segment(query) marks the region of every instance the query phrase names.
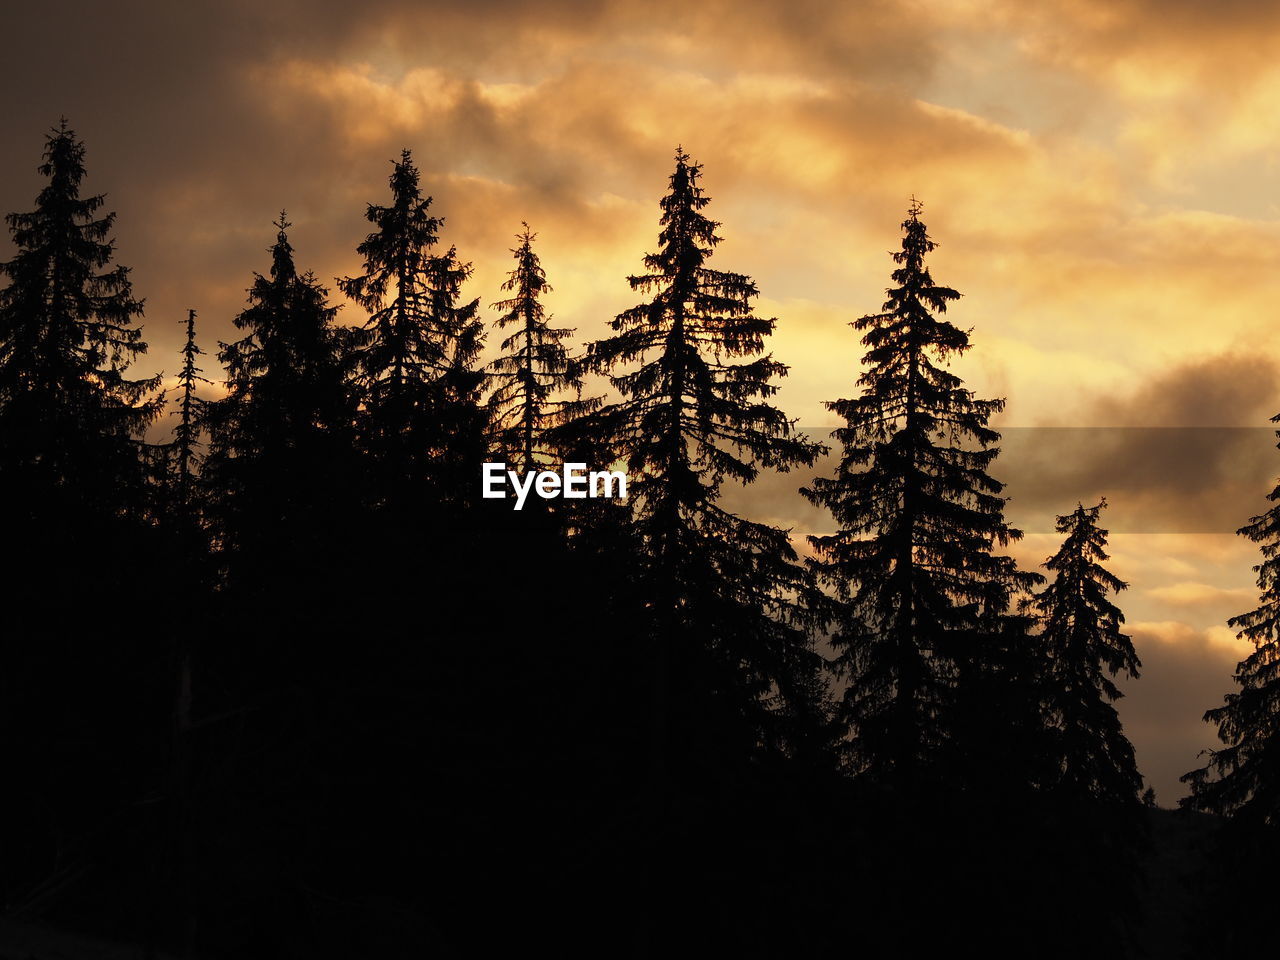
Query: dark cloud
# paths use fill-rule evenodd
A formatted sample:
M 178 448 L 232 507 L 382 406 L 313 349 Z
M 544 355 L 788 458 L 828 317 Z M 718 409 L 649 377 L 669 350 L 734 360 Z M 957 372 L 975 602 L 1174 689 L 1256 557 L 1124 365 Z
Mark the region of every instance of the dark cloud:
M 1184 363 L 1157 374 L 1125 395 L 1100 397 L 1091 401 L 1083 414 L 1088 423 L 1124 427 L 1251 427 L 1266 423 L 1280 408 L 1280 394 L 1277 365 L 1272 357 L 1259 353 L 1230 352 Z
M 999 472 L 1011 500 L 1007 515 L 1011 522 L 1030 532 L 1053 530 L 1053 517 L 1073 509 L 1078 502 L 1095 503 L 1104 496 L 1110 504 L 1106 524 L 1116 533 L 1214 533 L 1234 531 L 1265 506 L 1262 497 L 1273 487 L 1277 466 L 1274 431 L 1258 428 L 1016 428 L 1004 430 Z
M 1105 523 L 1115 533 L 1200 533 L 1233 532 L 1266 507 L 1264 496 L 1274 487 L 1280 464 L 1274 428 L 1264 426 L 1276 404 L 1277 365 L 1268 357 L 1256 354 L 1226 354 L 1163 371 L 1125 396 L 1099 398 L 1075 413 L 1078 421 L 1109 424 L 1105 426 L 1002 427 L 1001 453 L 990 472 L 1006 485 L 1008 521 L 1025 532 L 1052 532 L 1055 517 L 1072 509 L 1077 502 L 1094 503 L 1105 496 L 1111 505 Z M 831 520 L 797 493 L 812 476 L 833 475 L 836 462 L 834 452 L 811 469 L 789 474 L 767 473 L 750 487 L 729 489 L 726 502 L 730 509 L 772 518 L 781 525 L 807 531 L 828 529 Z M 829 431 L 810 431 L 816 439 L 828 441 Z
M 1106 523 L 1115 532 L 1169 533 L 1188 532 L 1232 532 L 1265 507 L 1263 496 L 1273 487 L 1280 468 L 1274 429 L 1264 426 L 1276 406 L 1276 363 L 1264 354 L 1229 353 L 1190 362 L 1162 372 L 1125 395 L 1097 398 L 1076 413 L 1077 421 L 1107 426 L 1005 428 L 999 475 L 1008 485 L 1010 520 L 1028 530 L 1050 530 L 1054 514 L 1068 512 L 1079 500 L 1090 504 L 1105 496 L 1111 504 Z

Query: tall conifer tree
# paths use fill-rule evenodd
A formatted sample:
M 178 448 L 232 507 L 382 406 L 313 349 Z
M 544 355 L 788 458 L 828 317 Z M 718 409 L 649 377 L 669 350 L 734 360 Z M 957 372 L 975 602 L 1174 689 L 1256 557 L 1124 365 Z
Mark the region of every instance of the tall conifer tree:
M 836 714 L 847 733 L 846 764 L 849 771 L 903 786 L 930 771 L 935 777 L 958 739 L 973 748 L 982 737 L 969 721 L 982 713 L 1000 714 L 997 703 L 972 703 L 978 691 L 998 684 L 988 682 L 1017 638 L 1019 624 L 1007 620 L 1014 597 L 1041 578 L 1018 570 L 1013 559 L 995 551 L 1022 536 L 1004 521 L 1002 486 L 987 473 L 1000 435 L 987 425 L 1005 401 L 977 399 L 943 364 L 969 349 L 969 335 L 941 316 L 960 293 L 935 283 L 924 260 L 934 246 L 913 199 L 883 310 L 852 322 L 866 348 L 860 397 L 827 403 L 847 424 L 833 433 L 844 449 L 835 477 L 815 479 L 804 495 L 833 514 L 839 529 L 832 535 L 810 537 L 816 552 L 814 568 L 844 602 L 831 641 L 837 653 L 836 668 L 847 684 Z
M 203 353 L 196 339 L 196 311 L 189 308 L 185 322 L 185 340 L 181 351 L 182 361 L 178 378 L 178 418 L 171 441 L 166 447 L 167 518 L 173 555 L 167 571 L 172 585 L 168 598 L 173 661 L 171 746 L 169 780 L 169 846 L 171 862 L 167 875 L 175 925 L 188 954 L 195 935 L 197 906 L 194 894 L 196 868 L 193 776 L 195 761 L 193 738 L 196 653 L 211 631 L 204 611 L 213 600 L 215 579 L 207 531 L 200 471 L 208 402 L 197 394 L 200 384 L 212 385 L 198 362 Z
M 226 370 L 226 396 L 208 405 L 208 449 L 201 476 L 221 581 L 214 608 L 220 630 L 214 637 L 180 636 L 177 680 L 174 784 L 179 812 L 189 805 L 194 817 L 215 806 L 229 810 L 227 837 L 233 844 L 258 831 L 271 840 L 249 842 L 290 864 L 288 871 L 267 871 L 261 880 L 273 894 L 287 897 L 303 884 L 320 882 L 317 864 L 342 862 L 343 830 L 353 837 L 373 813 L 344 802 L 359 754 L 377 750 L 354 708 L 381 653 L 369 645 L 383 635 L 368 625 L 354 545 L 365 518 L 358 506 L 360 473 L 355 440 L 356 393 L 351 380 L 351 329 L 336 323 L 337 308 L 313 274 L 297 267 L 284 213 L 277 222 L 269 273 L 254 276 L 244 309 L 234 318 L 241 338 L 221 345 L 218 358 Z M 180 723 L 197 705 L 202 716 L 242 713 L 241 735 L 256 748 L 246 753 L 215 738 L 209 765 L 220 774 L 184 803 L 183 768 L 196 745 Z M 195 860 L 179 859 L 179 874 L 198 884 L 203 863 L 225 861 L 205 844 L 196 844 Z M 177 891 L 187 909 L 203 912 L 195 889 Z M 388 791 L 367 784 L 365 792 L 384 800 Z M 353 635 L 370 643 L 351 645 Z
M 10 562 L 0 583 L 7 641 L 0 649 L 0 742 L 9 788 L 0 800 L 1 896 L 10 905 L 49 894 L 49 878 L 100 872 L 118 880 L 124 871 L 112 870 L 112 845 L 121 845 L 121 824 L 138 827 L 141 785 L 155 769 L 152 732 L 165 715 L 156 705 L 150 665 L 161 657 L 156 634 L 137 614 L 161 591 L 148 465 L 140 435 L 160 412 L 159 377 L 132 379 L 128 368 L 147 351 L 138 322 L 142 312 L 125 267 L 114 264 L 114 214 L 103 212 L 103 195 L 83 196 L 85 147 L 64 121 L 47 137 L 40 172 L 46 181 L 32 211 L 6 217 L 16 253 L 0 266 L 6 284 L 0 291 L 0 528 Z
M 209 450 L 205 464 L 220 551 L 232 580 L 245 589 L 266 591 L 269 585 L 294 576 L 298 582 L 333 549 L 325 546 L 340 519 L 353 435 L 354 406 L 349 385 L 348 330 L 334 326 L 335 311 L 313 274 L 297 272 L 283 212 L 278 222 L 269 276 L 256 275 L 244 310 L 234 319 L 244 338 L 221 346 L 219 359 L 227 369 L 227 396 L 208 406 Z
M 390 177 L 391 203 L 387 206 L 369 204 L 365 217 L 376 227 L 356 249 L 364 259 L 364 274 L 338 281 L 340 289 L 370 314 L 355 352 L 364 410 L 360 421 L 363 443 L 382 473 L 387 495 L 402 505 L 420 499 L 425 484 L 443 501 L 466 499 L 474 488 L 485 449 L 485 416 L 479 400 L 485 374 L 476 365 L 484 339 L 484 323 L 477 318 L 478 299 L 460 304 L 461 285 L 472 273 L 471 265 L 458 260 L 455 248 L 436 252 L 443 219 L 427 213 L 433 198 L 421 195 L 420 175 L 409 150 L 404 150 Z
M 118 515 L 145 502 L 141 491 L 144 473 L 138 437 L 159 412 L 164 398 L 153 395 L 160 378 L 129 379 L 126 368 L 147 351 L 138 324 L 143 304 L 133 296 L 127 267 L 112 265 L 114 213 L 100 214 L 104 196 L 81 197 L 85 148 L 65 121 L 48 136 L 40 172 L 48 181 L 31 212 L 6 216 L 17 252 L 0 270 L 10 283 L 0 292 L 0 482 L 6 507 L 38 518 L 45 536 L 87 509 L 102 515 Z
M 536 237 L 525 222 L 523 232 L 517 236 L 520 245 L 512 251 L 517 264 L 501 287 L 512 295 L 494 304 L 501 313 L 496 323 L 499 329 L 514 328 L 500 346 L 504 354 L 491 363 L 490 376 L 497 383 L 489 401 L 498 446 L 519 470 L 541 469 L 557 461 L 547 433 L 595 410 L 602 401 L 581 398 L 583 379 L 577 365 L 572 363 L 563 342 L 574 330 L 551 327 L 540 297 L 551 289 L 532 243 Z M 574 397 L 560 396 L 572 390 Z
M 607 373 L 622 399 L 602 412 L 628 464 L 642 579 L 649 602 L 656 708 L 655 759 L 683 750 L 747 750 L 785 740 L 786 720 L 800 717 L 813 662 L 804 629 L 806 600 L 814 599 L 812 581 L 798 563 L 786 531 L 731 514 L 717 504 L 724 479 L 750 484 L 762 468 L 785 469 L 814 462 L 822 448 L 794 430 L 793 422 L 768 402 L 788 368 L 763 350 L 776 321 L 754 314 L 755 283 L 743 274 L 713 269 L 707 263 L 719 241 L 716 223 L 702 213 L 709 201 L 700 184 L 701 168 L 679 149 L 668 192 L 661 202 L 659 250 L 644 257 L 646 272 L 629 278 L 631 287 L 649 298 L 611 321 L 615 335 L 588 345 L 588 360 L 596 370 Z
M 177 389 L 180 393 L 178 415 L 172 446 L 173 472 L 178 502 L 185 505 L 190 504 L 192 487 L 202 456 L 199 452 L 207 402 L 197 394 L 198 384 L 212 385 L 211 381 L 203 376 L 203 370 L 198 364 L 198 357 L 204 353 L 197 343 L 195 328 L 196 310 L 190 309 L 186 319 L 186 338 L 181 353 L 183 359 L 178 379 Z
M 1120 673 L 1136 679 L 1140 665 L 1130 638 L 1122 632 L 1123 614 L 1107 596 L 1128 586 L 1100 565 L 1106 560 L 1107 531 L 1097 525 L 1105 500 L 1093 507 L 1077 509 L 1056 519 L 1057 531 L 1066 535 L 1060 550 L 1043 565 L 1055 576 L 1042 592 L 1024 603 L 1044 624 L 1038 640 L 1048 659 L 1044 690 L 1048 720 L 1055 743 L 1051 787 L 1071 797 L 1121 804 L 1136 804 L 1142 783 L 1131 744 L 1125 736 L 1113 704 L 1122 695 L 1112 678 Z
M 1280 485 L 1267 496 L 1274 505 L 1237 532 L 1260 546 L 1262 560 L 1255 568 L 1260 596 L 1257 608 L 1228 620 L 1240 638 L 1254 644 L 1255 650 L 1237 665 L 1235 679 L 1240 689 L 1226 695 L 1223 705 L 1206 711 L 1204 721 L 1216 724 L 1219 738 L 1226 746 L 1211 752 L 1207 765 L 1181 778 L 1191 786 L 1191 795 L 1182 802 L 1192 808 L 1234 817 L 1244 824 L 1280 826 Z M 1280 414 L 1271 421 L 1280 422 Z

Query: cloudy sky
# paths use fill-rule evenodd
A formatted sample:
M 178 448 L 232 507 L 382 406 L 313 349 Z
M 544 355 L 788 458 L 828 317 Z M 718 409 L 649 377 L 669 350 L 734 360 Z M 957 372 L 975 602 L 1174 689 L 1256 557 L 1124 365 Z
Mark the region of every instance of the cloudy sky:
M 272 218 L 287 207 L 299 260 L 327 281 L 356 272 L 365 203 L 384 200 L 391 159 L 411 147 L 450 242 L 476 267 L 469 295 L 493 302 L 522 219 L 536 229 L 557 317 L 589 339 L 633 299 L 624 280 L 655 241 L 657 208 L 677 143 L 703 164 L 712 217 L 724 223 L 717 265 L 754 276 L 762 312 L 779 317 L 773 352 L 793 368 L 780 403 L 814 431 L 833 425 L 821 401 L 850 395 L 861 352 L 847 322 L 880 306 L 908 197 L 920 197 L 935 240 L 934 277 L 964 293 L 951 316 L 972 332 L 974 349 L 956 368 L 980 395 L 1008 397 L 1005 469 L 1012 516 L 1029 531 L 1017 554 L 1036 565 L 1056 547 L 1047 517 L 1107 495 L 1116 573 L 1132 583 L 1122 600 L 1145 670 L 1120 706 L 1144 771 L 1166 805 L 1182 793 L 1176 779 L 1214 739 L 1199 717 L 1229 689 L 1232 666 L 1245 651 L 1223 621 L 1252 605 L 1254 548 L 1230 532 L 1260 510 L 1280 464 L 1266 420 L 1278 410 L 1280 272 L 1280 7 L 1246 0 L 1091 0 L 826 3 L 807 0 L 437 3 L 406 0 L 151 2 L 9 4 L 5 11 L 0 210 L 29 209 L 45 131 L 64 114 L 88 144 L 89 183 L 118 213 L 118 253 L 147 304 L 148 371 L 174 371 L 184 309 L 196 307 L 206 348 L 227 337 L 253 270 L 266 270 Z M 795 502 L 796 477 L 768 479 L 740 506 L 807 532 L 826 520 Z

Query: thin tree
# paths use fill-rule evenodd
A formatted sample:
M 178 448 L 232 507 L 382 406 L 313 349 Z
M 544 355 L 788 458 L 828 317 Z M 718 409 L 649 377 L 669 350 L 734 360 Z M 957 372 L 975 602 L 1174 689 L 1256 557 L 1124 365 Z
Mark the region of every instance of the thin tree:
M 491 423 L 498 446 L 523 471 L 549 466 L 557 457 L 547 434 L 600 408 L 601 399 L 580 397 L 584 381 L 578 365 L 572 362 L 563 340 L 574 332 L 571 328 L 552 328 L 540 297 L 551 290 L 533 244 L 536 237 L 525 222 L 523 232 L 517 235 L 519 245 L 511 251 L 517 264 L 501 287 L 512 295 L 492 305 L 502 313 L 497 320 L 498 329 L 514 328 L 501 345 L 502 355 L 490 364 L 490 378 L 497 384 L 489 399 Z M 561 396 L 571 390 L 573 397 Z
M 1056 518 L 1056 530 L 1066 536 L 1060 550 L 1043 564 L 1055 577 L 1038 595 L 1023 602 L 1044 625 L 1038 641 L 1048 659 L 1044 703 L 1056 747 L 1053 759 L 1054 780 L 1048 786 L 1069 796 L 1117 804 L 1135 804 L 1143 781 L 1137 769 L 1133 748 L 1124 734 L 1113 703 L 1122 696 L 1113 678 L 1121 673 L 1135 680 L 1141 665 L 1129 637 L 1121 631 L 1125 616 L 1107 595 L 1127 588 L 1125 583 L 1105 569 L 1107 532 L 1097 525 L 1104 501 Z
M 202 459 L 200 437 L 202 433 L 207 401 L 197 395 L 198 384 L 212 385 L 212 381 L 203 376 L 203 370 L 198 364 L 198 357 L 205 352 L 198 345 L 195 329 L 196 311 L 190 308 L 185 321 L 186 338 L 181 352 L 182 362 L 176 388 L 179 394 L 178 413 L 172 444 L 173 469 L 178 502 L 189 505 L 191 497 L 191 489 Z
M 1180 802 L 1186 807 L 1233 817 L 1243 824 L 1275 826 L 1280 823 L 1280 485 L 1267 496 L 1274 506 L 1242 527 L 1237 533 L 1260 545 L 1263 560 L 1255 568 L 1260 596 L 1257 608 L 1228 620 L 1240 638 L 1254 644 L 1254 651 L 1237 665 L 1235 679 L 1239 689 L 1225 696 L 1223 705 L 1206 711 L 1204 721 L 1215 724 L 1223 748 L 1210 751 L 1206 765 L 1181 777 L 1191 787 L 1191 795 Z M 1280 414 L 1271 421 L 1280 422 Z
M 882 311 L 852 322 L 866 348 L 859 397 L 826 403 L 846 424 L 833 433 L 843 449 L 835 477 L 816 478 L 803 495 L 831 512 L 839 527 L 834 534 L 809 537 L 816 552 L 811 567 L 835 591 L 842 604 L 831 641 L 836 653 L 835 667 L 846 685 L 835 714 L 845 733 L 844 758 L 848 771 L 898 785 L 910 784 L 928 771 L 937 776 L 944 756 L 963 738 L 971 747 L 979 735 L 958 735 L 965 723 L 957 696 L 962 686 L 971 697 L 1016 638 L 1017 628 L 1006 619 L 1015 596 L 1041 579 L 1017 569 L 1014 559 L 996 552 L 1022 535 L 1004 521 L 1002 485 L 986 472 L 997 454 L 999 434 L 987 424 L 1005 401 L 977 398 L 944 365 L 970 348 L 969 335 L 942 316 L 960 293 L 935 283 L 924 260 L 934 248 L 914 199 L 902 227 L 904 235 Z M 978 706 L 999 713 L 994 703 Z
M 361 438 L 365 447 L 385 476 L 389 497 L 402 505 L 421 496 L 423 485 L 429 485 L 441 500 L 465 500 L 484 452 L 485 415 L 479 401 L 485 373 L 476 367 L 484 339 L 484 323 L 477 318 L 479 300 L 459 303 L 462 283 L 471 275 L 472 266 L 459 260 L 454 247 L 436 253 L 443 219 L 427 213 L 433 198 L 422 196 L 419 172 L 407 148 L 392 168 L 390 206 L 368 204 L 366 218 L 376 227 L 356 249 L 364 259 L 364 274 L 337 281 L 341 290 L 370 314 L 355 348 L 356 371 L 362 391 Z
M 707 263 L 719 241 L 718 224 L 702 213 L 709 201 L 700 184 L 701 167 L 678 149 L 667 195 L 661 200 L 659 250 L 644 257 L 646 272 L 629 278 L 631 287 L 649 297 L 611 322 L 615 335 L 589 344 L 587 358 L 594 370 L 608 374 L 621 399 L 600 413 L 628 466 L 641 580 L 648 595 L 655 699 L 654 760 L 660 783 L 665 757 L 705 749 L 716 764 L 736 748 L 748 753 L 782 742 L 787 721 L 801 715 L 812 658 L 804 627 L 814 589 L 784 530 L 731 514 L 717 503 L 725 479 L 750 484 L 763 468 L 787 469 L 813 463 L 823 448 L 795 430 L 793 421 L 768 402 L 788 368 L 763 351 L 776 320 L 755 315 L 756 284 L 746 275 L 711 268 Z
M 204 353 L 196 339 L 196 311 L 189 308 L 185 322 L 185 340 L 181 351 L 182 361 L 176 389 L 179 394 L 177 422 L 169 449 L 171 494 L 170 507 L 177 557 L 174 571 L 180 588 L 173 599 L 174 679 L 170 778 L 173 893 L 184 957 L 191 955 L 196 925 L 193 887 L 195 849 L 192 814 L 194 670 L 196 652 L 206 630 L 197 611 L 211 600 L 214 585 L 199 485 L 199 469 L 204 458 L 200 451 L 208 402 L 197 393 L 200 384 L 213 385 L 204 375 L 198 359 Z

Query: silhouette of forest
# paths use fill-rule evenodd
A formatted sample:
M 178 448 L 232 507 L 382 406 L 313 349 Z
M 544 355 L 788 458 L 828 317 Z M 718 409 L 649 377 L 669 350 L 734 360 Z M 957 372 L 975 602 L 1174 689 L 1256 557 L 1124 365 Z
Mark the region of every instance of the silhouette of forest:
M 1230 623 L 1256 645 L 1222 704 L 1208 712 L 1224 744 L 1185 778 L 1192 792 L 1179 811 L 1157 809 L 1115 711 L 1119 682 L 1142 671 L 1116 599 L 1128 585 L 1109 572 L 1102 492 L 1082 489 L 1057 520 L 1060 546 L 1038 571 L 1021 569 L 1006 549 L 1023 535 L 1007 523 L 993 418 L 1005 401 L 976 396 L 950 368 L 972 342 L 946 314 L 960 293 L 933 280 L 923 204 L 909 201 L 880 303 L 850 324 L 864 359 L 830 409 L 843 425 L 827 438 L 807 437 L 773 400 L 788 367 L 768 348 L 777 320 L 756 313 L 757 284 L 715 257 L 722 234 L 696 162 L 680 148 L 656 213 L 656 242 L 626 282 L 637 302 L 588 343 L 547 310 L 551 282 L 529 223 L 515 237 L 508 281 L 480 298 L 407 149 L 393 164 L 386 194 L 369 202 L 358 275 L 328 281 L 308 271 L 280 212 L 228 343 L 202 341 L 199 310 L 147 322 L 185 325 L 176 389 L 131 371 L 159 361 L 143 342 L 143 306 L 113 248 L 114 213 L 85 188 L 85 147 L 65 121 L 47 135 L 33 210 L 6 217 L 15 253 L 0 269 L 0 519 L 7 548 L 0 700 L 5 759 L 0 869 L 4 922 L 129 944 L 148 957 L 921 956 L 967 948 L 985 956 L 1246 956 L 1268 942 L 1267 876 L 1280 809 L 1280 503 L 1240 531 L 1260 545 L 1259 607 Z M 628 474 L 627 498 L 483 498 L 484 462 L 523 472 L 574 462 Z M 799 542 L 786 530 L 725 510 L 721 493 L 781 470 L 830 520 L 827 533 Z M 831 451 L 835 472 L 815 476 L 814 463 Z M 177 426 L 156 442 L 163 415 Z

